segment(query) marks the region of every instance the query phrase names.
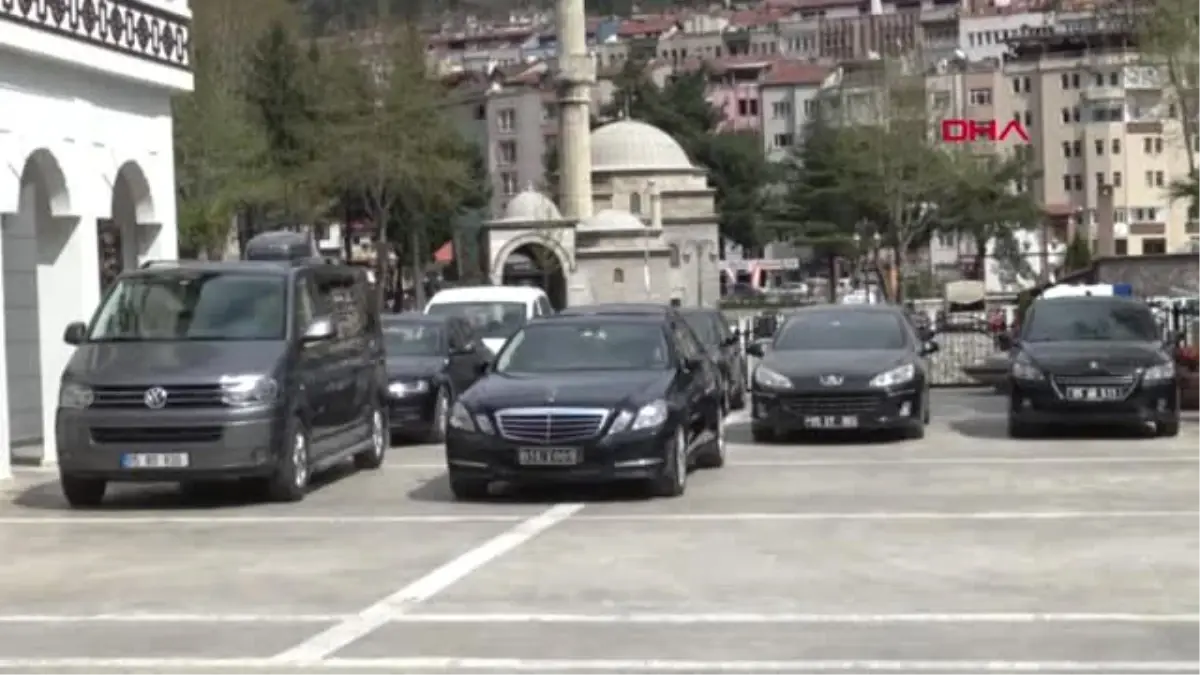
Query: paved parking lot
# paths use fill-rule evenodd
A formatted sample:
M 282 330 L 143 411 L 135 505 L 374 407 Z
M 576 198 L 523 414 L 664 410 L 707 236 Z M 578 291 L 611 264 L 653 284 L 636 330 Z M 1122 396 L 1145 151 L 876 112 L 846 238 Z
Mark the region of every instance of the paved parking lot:
M 1198 672 L 1198 638 L 1198 451 L 1195 425 L 1177 439 L 1059 438 L 1015 443 L 1004 438 L 999 399 L 970 392 L 938 392 L 936 421 L 923 441 L 755 446 L 743 424 L 731 424 L 730 466 L 720 471 L 695 473 L 685 498 L 647 501 L 617 489 L 509 495 L 489 504 L 452 503 L 435 447 L 396 447 L 384 471 L 331 477 L 301 505 L 256 505 L 235 491 L 189 502 L 169 486 L 120 490 L 110 509 L 91 512 L 66 511 L 51 473 L 23 472 L 0 496 L 0 672 L 798 672 L 925 671 Z

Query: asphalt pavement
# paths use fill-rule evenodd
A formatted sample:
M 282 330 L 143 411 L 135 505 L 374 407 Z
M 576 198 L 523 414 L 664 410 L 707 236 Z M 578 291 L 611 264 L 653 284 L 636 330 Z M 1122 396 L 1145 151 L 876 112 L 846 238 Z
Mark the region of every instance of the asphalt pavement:
M 120 488 L 108 508 L 87 512 L 67 510 L 52 473 L 27 469 L 0 490 L 0 672 L 555 672 L 1199 672 L 1200 593 L 1197 427 L 1190 423 L 1178 439 L 1145 439 L 1111 433 L 1016 442 L 1005 438 L 1001 399 L 975 391 L 938 391 L 930 433 L 921 441 L 815 439 L 779 445 L 752 445 L 744 420 L 731 420 L 728 467 L 694 473 L 684 498 L 649 501 L 626 489 L 576 489 L 502 494 L 489 503 L 453 503 L 436 446 L 395 447 L 381 472 L 329 474 L 302 504 L 257 504 L 235 488 L 201 498 L 184 498 L 172 485 Z

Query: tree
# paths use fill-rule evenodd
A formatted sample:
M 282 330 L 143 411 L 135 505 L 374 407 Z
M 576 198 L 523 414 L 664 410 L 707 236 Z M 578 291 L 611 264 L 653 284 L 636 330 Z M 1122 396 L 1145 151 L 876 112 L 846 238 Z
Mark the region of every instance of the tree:
M 445 101 L 439 84 L 426 77 L 424 43 L 420 31 L 411 24 L 393 23 L 383 15 L 368 32 L 340 35 L 323 60 L 321 103 L 323 131 L 316 165 L 331 195 L 345 190 L 361 199 L 375 228 L 378 291 L 386 295 L 387 262 L 393 247 L 390 242 L 407 238 L 416 273 L 421 270 L 420 243 L 426 225 L 419 216 L 390 228 L 392 213 L 429 215 L 453 207 L 450 198 L 469 185 L 469 166 L 462 139 L 448 124 L 444 111 Z
M 251 45 L 272 21 L 289 10 L 276 0 L 264 0 L 249 5 L 233 0 L 210 0 L 194 8 L 192 36 L 194 92 L 174 98 L 173 106 L 178 215 L 181 249 L 185 254 L 219 256 L 238 208 L 254 195 L 248 186 L 264 172 L 265 140 L 243 95 L 245 71 L 244 65 L 251 53 Z
M 1022 153 L 1002 155 L 991 152 L 977 153 L 971 148 L 949 154 L 950 174 L 943 193 L 937 198 L 939 231 L 965 238 L 974 248 L 977 279 L 982 280 L 985 268 L 984 263 L 989 254 L 1024 277 L 1029 267 L 1016 237 L 1017 232 L 1035 227 L 1043 214 L 1029 192 L 1020 190 L 1018 186 L 1027 186 L 1038 174 Z
M 1074 233 L 1065 251 L 1063 267 L 1064 273 L 1070 273 L 1079 271 L 1088 268 L 1091 264 L 1091 246 L 1078 231 Z

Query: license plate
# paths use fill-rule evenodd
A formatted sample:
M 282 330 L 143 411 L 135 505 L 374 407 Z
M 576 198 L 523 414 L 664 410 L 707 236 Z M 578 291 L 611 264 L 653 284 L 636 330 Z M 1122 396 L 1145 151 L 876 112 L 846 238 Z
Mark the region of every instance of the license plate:
M 804 421 L 805 427 L 812 429 L 853 429 L 859 427 L 859 421 L 857 416 L 849 415 L 836 415 L 832 416 L 805 416 Z
M 1100 401 L 1111 401 L 1123 399 L 1123 392 L 1121 388 L 1115 387 L 1068 387 L 1066 390 L 1066 398 L 1073 401 L 1081 401 L 1085 402 Z
M 189 466 L 189 457 L 187 453 L 128 453 L 121 456 L 121 467 L 129 469 L 164 469 L 185 468 Z
M 525 466 L 569 466 L 579 464 L 581 460 L 581 452 L 575 448 L 520 448 L 518 452 L 518 463 Z

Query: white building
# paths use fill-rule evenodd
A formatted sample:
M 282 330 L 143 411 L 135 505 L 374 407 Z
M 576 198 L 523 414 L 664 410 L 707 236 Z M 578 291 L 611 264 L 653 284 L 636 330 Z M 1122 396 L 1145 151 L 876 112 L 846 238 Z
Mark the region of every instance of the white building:
M 190 9 L 187 0 L 0 0 L 0 193 L 0 295 L 3 299 L 0 327 L 0 479 L 10 475 L 11 447 L 27 446 L 49 466 L 56 462 L 54 426 L 60 375 L 73 350 L 60 339 L 68 322 L 89 319 L 99 300 L 101 284 L 101 227 L 118 258 L 106 266 L 133 266 L 145 258 L 175 258 L 177 247 L 171 95 L 192 89 L 189 55 Z

